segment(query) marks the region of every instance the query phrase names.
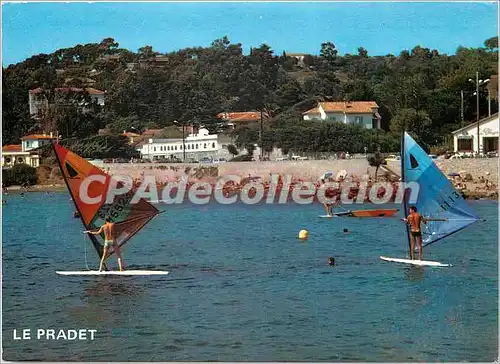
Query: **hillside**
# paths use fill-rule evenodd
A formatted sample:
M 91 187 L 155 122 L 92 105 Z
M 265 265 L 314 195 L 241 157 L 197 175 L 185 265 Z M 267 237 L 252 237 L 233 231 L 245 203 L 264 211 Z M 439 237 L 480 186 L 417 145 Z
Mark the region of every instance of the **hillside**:
M 232 44 L 226 37 L 214 41 L 209 48 L 188 48 L 165 54 L 160 54 L 147 45 L 134 52 L 121 48 L 113 38 L 107 38 L 99 43 L 82 45 L 58 50 L 51 54 L 40 54 L 3 69 L 3 144 L 18 143 L 21 136 L 30 132 L 56 130 L 65 138 L 86 138 L 97 134 L 99 129 L 106 128 L 116 134 L 129 129 L 161 128 L 174 125 L 174 120 L 191 124 L 203 124 L 213 131 L 217 130 L 217 113 L 229 111 L 247 111 L 265 108 L 271 116 L 266 122 L 266 127 L 273 132 L 296 128 L 300 124 L 303 128 L 316 129 L 314 125 L 302 122 L 300 113 L 314 106 L 318 100 L 375 100 L 379 105 L 383 128 L 390 133 L 406 129 L 418 136 L 421 141 L 430 145 L 442 143 L 443 136 L 460 125 L 460 90 L 465 90 L 464 109 L 464 121 L 475 119 L 474 84 L 468 81 L 478 70 L 483 80 L 497 73 L 498 49 L 498 37 L 486 40 L 483 48 L 458 48 L 455 55 L 440 54 L 435 50 L 417 46 L 409 50 L 402 50 L 400 54 L 372 57 L 361 46 L 355 55 L 338 56 L 335 46 L 332 42 L 321 43 L 319 56 L 306 55 L 301 66 L 295 58 L 275 54 L 270 46 L 264 44 L 251 50 L 250 55 L 244 55 L 242 44 Z M 84 87 L 105 91 L 105 107 L 94 106 L 85 112 L 73 107 L 78 100 L 57 97 L 53 90 L 58 87 Z M 29 116 L 28 90 L 39 88 L 50 101 L 49 111 L 37 120 Z M 486 97 L 481 93 L 481 115 L 487 112 Z M 255 135 L 249 139 L 239 138 L 239 144 L 255 141 Z M 280 140 L 272 139 L 269 143 L 280 144 Z M 499 109 L 494 101 L 493 112 Z M 248 132 L 239 130 L 237 135 Z M 310 140 L 301 141 L 310 144 Z

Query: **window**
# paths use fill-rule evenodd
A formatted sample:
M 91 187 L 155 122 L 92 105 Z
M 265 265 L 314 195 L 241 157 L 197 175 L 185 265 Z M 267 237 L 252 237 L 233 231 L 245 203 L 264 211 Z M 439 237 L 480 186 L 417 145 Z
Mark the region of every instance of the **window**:
M 198 149 L 198 143 L 196 143 L 195 149 Z
M 156 147 L 152 148 L 154 149 L 154 152 L 156 152 Z
M 177 150 L 177 146 L 175 146 L 175 150 Z
M 332 121 L 337 121 L 337 117 L 335 116 L 329 116 L 328 115 L 327 120 Z
M 190 145 L 188 143 L 187 147 L 188 151 L 190 149 Z
M 359 124 L 363 124 L 363 116 L 356 116 L 355 118 L 355 122 Z
M 212 148 L 215 148 L 215 143 L 212 143 Z
M 414 169 L 418 167 L 419 167 L 419 165 L 415 157 L 411 154 L 410 155 L 410 165 L 412 169 Z
M 5 161 L 7 164 L 11 163 L 11 158 L 9 157 L 5 157 Z
M 204 149 L 206 149 L 207 145 L 208 144 L 204 143 Z
M 465 139 L 465 138 L 463 139 L 458 139 L 458 151 L 463 152 L 468 151 L 466 152 L 471 152 L 472 150 L 472 138 Z

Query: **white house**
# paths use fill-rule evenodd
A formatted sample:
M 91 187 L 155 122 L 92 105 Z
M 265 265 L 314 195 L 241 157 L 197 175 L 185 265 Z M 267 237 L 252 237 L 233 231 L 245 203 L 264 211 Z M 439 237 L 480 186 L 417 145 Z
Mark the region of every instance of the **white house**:
M 29 90 L 29 109 L 31 115 L 36 115 L 48 109 L 49 103 L 41 88 L 37 88 L 35 89 Z M 56 89 L 55 87 L 54 92 L 58 94 L 67 93 L 81 93 L 86 92 L 90 96 L 91 100 L 101 106 L 104 106 L 105 100 L 105 92 L 94 88 L 89 87 L 84 89 L 73 87 L 61 87 Z
M 40 165 L 40 158 L 38 153 L 33 150 L 49 143 L 56 138 L 51 135 L 41 134 L 34 134 L 25 136 L 21 138 L 22 144 L 18 145 L 7 145 L 2 148 L 2 167 L 11 167 L 15 164 L 20 163 L 27 164 L 35 168 Z
M 303 113 L 303 120 L 310 120 L 326 121 L 337 122 L 341 122 L 345 124 L 358 124 L 367 129 L 373 129 L 371 128 L 381 129 L 381 117 L 378 111 L 379 106 L 373 101 L 342 101 L 340 102 L 319 102 L 317 107 Z
M 207 129 L 201 127 L 197 134 L 190 134 L 183 140 L 182 138 L 168 139 L 150 139 L 142 145 L 140 150 L 142 158 L 153 160 L 164 158 L 168 159 L 175 158 L 183 159 L 183 145 L 185 148 L 186 159 L 190 159 L 199 160 L 206 157 L 214 159 L 219 158 L 227 158 L 229 154 L 220 143 L 216 134 L 210 135 Z
M 484 118 L 479 121 L 479 151 L 482 153 L 487 153 L 493 151 L 498 151 L 499 131 L 499 114 L 497 113 L 491 116 Z M 477 121 L 455 131 L 452 132 L 454 142 L 454 151 L 460 153 L 478 153 L 477 138 Z
M 307 55 L 308 54 L 300 53 L 289 53 L 285 52 L 285 54 L 287 57 L 291 57 L 297 59 L 297 65 L 301 67 L 305 67 L 304 59 Z

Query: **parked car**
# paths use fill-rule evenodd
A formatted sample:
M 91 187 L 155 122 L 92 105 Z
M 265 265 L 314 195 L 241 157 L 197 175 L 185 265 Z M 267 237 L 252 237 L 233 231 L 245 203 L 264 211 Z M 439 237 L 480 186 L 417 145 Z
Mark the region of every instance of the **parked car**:
M 204 157 L 200 159 L 200 163 L 212 163 L 212 159 L 208 157 Z
M 290 159 L 287 157 L 280 157 L 275 160 L 279 162 L 280 161 L 285 161 Z
M 428 156 L 432 159 L 437 159 L 437 155 L 433 154 L 429 154 Z
M 386 158 L 385 157 L 386 161 L 398 161 L 400 160 L 400 156 L 392 154 L 390 155 Z

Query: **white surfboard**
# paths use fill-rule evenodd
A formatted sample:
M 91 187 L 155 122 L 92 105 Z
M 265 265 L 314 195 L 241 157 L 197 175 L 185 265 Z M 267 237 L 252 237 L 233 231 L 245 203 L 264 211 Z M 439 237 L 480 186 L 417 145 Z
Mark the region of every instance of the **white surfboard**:
M 166 275 L 170 272 L 166 271 L 139 270 L 110 271 L 102 271 L 102 272 L 93 270 L 95 271 L 56 271 L 56 273 L 60 275 L 81 276 L 107 276 L 111 275 L 124 276 L 140 276 L 161 275 Z
M 334 216 L 324 215 L 320 215 L 317 217 L 324 218 L 332 218 L 336 216 Z
M 446 264 L 434 261 L 416 260 L 407 259 L 393 258 L 381 256 L 379 258 L 385 261 L 401 263 L 416 265 L 421 266 L 425 266 L 444 267 L 451 267 L 451 264 Z

